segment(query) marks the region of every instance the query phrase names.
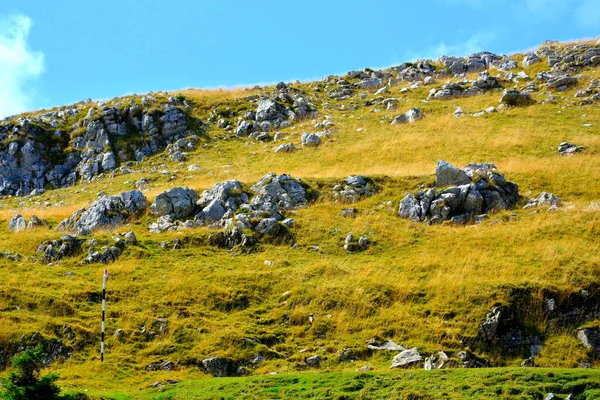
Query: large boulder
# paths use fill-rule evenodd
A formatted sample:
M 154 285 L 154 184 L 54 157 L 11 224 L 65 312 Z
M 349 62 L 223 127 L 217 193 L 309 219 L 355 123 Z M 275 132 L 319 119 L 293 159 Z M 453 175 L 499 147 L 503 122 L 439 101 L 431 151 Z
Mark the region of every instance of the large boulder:
M 156 196 L 150 208 L 151 214 L 158 216 L 164 216 L 168 215 L 175 219 L 184 219 L 194 215 L 194 211 L 196 206 L 197 195 L 195 191 L 189 188 L 177 187 L 168 190 Z
M 70 231 L 78 235 L 87 235 L 100 228 L 113 228 L 123 224 L 133 217 L 139 216 L 146 210 L 147 202 L 145 196 L 138 190 L 124 192 L 119 195 L 104 195 L 95 200 L 89 208 L 77 210 L 71 217 L 62 221 L 56 229 L 60 231 Z

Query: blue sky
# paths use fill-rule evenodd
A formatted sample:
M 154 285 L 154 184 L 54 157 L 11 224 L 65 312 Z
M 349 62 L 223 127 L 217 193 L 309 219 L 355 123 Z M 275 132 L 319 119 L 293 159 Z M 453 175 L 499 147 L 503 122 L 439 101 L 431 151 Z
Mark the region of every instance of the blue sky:
M 300 79 L 307 80 L 367 67 L 384 67 L 417 58 L 434 58 L 442 54 L 463 55 L 482 50 L 504 53 L 531 48 L 548 39 L 563 40 L 597 37 L 600 33 L 600 0 L 416 0 L 411 2 L 398 0 L 343 1 L 325 0 L 282 1 L 268 0 L 102 0 L 0 0 L 0 117 L 22 111 L 70 103 L 88 98 L 104 99 L 126 94 L 191 87 L 225 87 Z

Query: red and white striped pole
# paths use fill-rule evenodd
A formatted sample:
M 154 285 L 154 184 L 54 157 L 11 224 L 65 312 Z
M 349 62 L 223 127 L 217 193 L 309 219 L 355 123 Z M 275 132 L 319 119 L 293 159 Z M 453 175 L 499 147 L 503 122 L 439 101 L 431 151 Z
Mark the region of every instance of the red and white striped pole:
M 103 279 L 102 302 L 102 312 L 101 335 L 101 346 L 100 351 L 101 361 L 102 363 L 104 359 L 105 337 L 105 317 L 106 295 L 106 287 L 108 276 L 108 269 L 104 269 Z

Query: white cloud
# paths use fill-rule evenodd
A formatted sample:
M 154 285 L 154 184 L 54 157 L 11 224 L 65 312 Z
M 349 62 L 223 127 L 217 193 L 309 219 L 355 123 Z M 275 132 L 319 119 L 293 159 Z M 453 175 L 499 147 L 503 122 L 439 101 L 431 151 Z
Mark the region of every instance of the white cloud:
M 28 110 L 32 107 L 33 93 L 30 83 L 44 72 L 44 53 L 37 51 L 32 51 L 27 44 L 28 36 L 32 26 L 32 20 L 24 15 L 13 15 L 6 17 L 0 17 L 0 118 Z

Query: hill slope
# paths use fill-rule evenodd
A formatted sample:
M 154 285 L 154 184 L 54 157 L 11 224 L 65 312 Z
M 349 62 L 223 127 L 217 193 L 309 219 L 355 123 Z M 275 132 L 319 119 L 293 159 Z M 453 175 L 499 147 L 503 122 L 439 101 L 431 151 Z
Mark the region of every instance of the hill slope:
M 93 386 L 98 391 L 115 387 L 94 382 L 96 375 L 112 379 L 115 385 L 144 385 L 158 379 L 195 377 L 206 372 L 216 375 L 279 373 L 315 369 L 353 371 L 362 366 L 387 370 L 398 351 L 368 349 L 389 339 L 407 348 L 416 347 L 423 359 L 408 365 L 421 368 L 425 358 L 443 352 L 450 358 L 444 366 L 518 366 L 525 360 L 543 367 L 599 366 L 593 343 L 600 324 L 600 194 L 598 154 L 600 143 L 600 43 L 545 44 L 529 55 L 497 56 L 486 52 L 461 59 L 440 58 L 378 71 L 364 70 L 318 81 L 230 91 L 188 90 L 118 98 L 102 104 L 89 102 L 12 117 L 0 123 L 1 152 L 0 251 L 3 308 L 0 317 L 0 351 L 3 361 L 23 347 L 42 342 L 50 352 L 52 365 L 79 388 Z M 59 223 L 104 195 L 140 189 L 150 205 L 168 189 L 190 187 L 199 199 L 184 216 L 155 205 L 134 213 L 111 207 L 103 216 L 114 222 L 87 231 L 67 229 L 80 235 L 81 248 L 61 250 L 62 242 L 38 247 L 45 241 L 60 240 Z M 461 168 L 471 162 L 496 164 L 468 178 L 467 184 L 485 182 L 488 191 L 503 190 L 496 177 L 518 184 L 519 198 L 493 210 L 486 197 L 477 213 L 452 206 L 452 194 L 435 173 L 439 159 Z M 433 218 L 434 212 L 409 220 L 398 216 L 401 199 L 437 185 L 442 207 L 448 207 L 448 221 Z M 99 300 L 103 268 L 110 268 L 107 314 L 107 363 L 99 367 Z M 274 194 L 259 180 L 271 171 L 297 178 Z M 522 208 L 543 191 L 561 199 L 560 207 Z M 28 223 L 34 214 L 48 224 L 13 232 L 7 228 L 18 212 Z M 226 232 L 247 218 L 241 230 L 247 239 L 226 241 L 217 232 Z M 227 180 L 241 181 L 224 199 L 218 190 L 202 193 Z M 571 155 L 560 155 L 556 149 L 564 141 L 585 147 Z M 100 262 L 103 246 L 119 248 L 108 267 Z M 169 228 L 158 234 L 148 228 L 167 214 L 181 222 L 162 220 Z M 133 230 L 136 243 L 115 242 L 113 238 Z M 396 118 L 416 107 L 423 118 Z M 347 176 L 364 176 L 364 184 L 353 185 Z

